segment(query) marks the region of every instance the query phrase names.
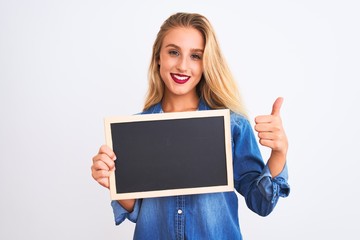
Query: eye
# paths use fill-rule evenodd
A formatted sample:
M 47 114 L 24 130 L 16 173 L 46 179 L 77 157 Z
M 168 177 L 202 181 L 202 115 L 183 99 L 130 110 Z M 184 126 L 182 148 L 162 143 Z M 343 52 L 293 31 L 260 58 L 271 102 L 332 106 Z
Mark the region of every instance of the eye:
M 198 54 L 192 54 L 191 57 L 192 59 L 197 60 L 201 60 L 202 59 L 202 55 Z
M 168 54 L 169 52 L 169 55 L 174 56 L 178 56 L 181 54 L 176 50 L 169 50 Z

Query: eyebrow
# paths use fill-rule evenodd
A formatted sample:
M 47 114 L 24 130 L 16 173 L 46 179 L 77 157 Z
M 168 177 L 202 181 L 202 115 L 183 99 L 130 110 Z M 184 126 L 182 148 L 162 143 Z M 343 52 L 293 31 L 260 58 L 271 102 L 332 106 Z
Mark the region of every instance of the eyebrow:
M 165 46 L 165 48 L 172 47 L 176 48 L 177 49 L 182 49 L 180 47 L 174 44 L 169 44 Z M 193 52 L 199 52 L 203 53 L 205 51 L 203 49 L 193 48 L 190 50 Z

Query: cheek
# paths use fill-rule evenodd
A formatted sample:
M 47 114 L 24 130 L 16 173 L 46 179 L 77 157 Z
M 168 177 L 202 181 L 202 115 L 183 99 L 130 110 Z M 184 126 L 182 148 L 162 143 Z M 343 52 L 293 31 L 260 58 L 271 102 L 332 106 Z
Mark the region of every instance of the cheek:
M 197 75 L 200 75 L 200 77 L 203 73 L 203 69 L 202 64 L 196 64 L 196 66 L 194 66 L 193 70 L 195 71 L 193 73 Z
M 163 64 L 166 63 L 164 60 L 162 65 L 161 63 L 159 66 L 159 74 L 162 80 L 166 79 L 168 75 L 169 69 L 167 65 L 168 64 Z
M 172 63 L 171 59 L 167 58 L 169 57 L 164 56 L 160 56 L 158 63 L 160 65 L 160 69 L 164 71 L 164 70 L 169 69 Z
M 159 73 L 162 80 L 164 78 L 164 74 L 163 65 L 159 65 Z

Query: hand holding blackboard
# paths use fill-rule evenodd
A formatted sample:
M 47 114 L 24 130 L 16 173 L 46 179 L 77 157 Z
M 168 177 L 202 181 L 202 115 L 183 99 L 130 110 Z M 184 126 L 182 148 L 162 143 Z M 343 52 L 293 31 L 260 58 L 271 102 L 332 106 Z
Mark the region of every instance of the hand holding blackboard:
M 113 171 L 115 167 L 115 163 L 114 162 L 116 159 L 115 153 L 113 152 L 111 148 L 106 145 L 104 145 L 100 147 L 98 154 L 93 157 L 92 173 L 93 178 L 101 185 L 107 188 L 109 188 L 109 181 L 110 171 Z
M 228 191 L 233 191 L 233 181 L 230 130 L 230 112 L 226 109 L 220 110 L 152 114 L 105 118 L 105 126 L 106 144 L 112 148 L 117 157 L 115 164 L 115 171 L 110 171 L 110 186 L 111 198 L 115 200 L 193 194 Z
M 93 164 L 91 168 L 92 170 L 92 177 L 101 185 L 107 188 L 109 188 L 110 184 L 109 179 L 110 173 L 114 171 L 115 165 L 114 160 L 115 162 L 116 158 L 115 154 L 112 149 L 108 146 L 104 145 L 100 147 L 98 154 L 96 154 L 93 158 Z M 119 202 L 124 208 L 130 212 L 131 212 L 134 206 L 135 200 L 131 199 L 127 199 L 129 200 L 119 200 Z

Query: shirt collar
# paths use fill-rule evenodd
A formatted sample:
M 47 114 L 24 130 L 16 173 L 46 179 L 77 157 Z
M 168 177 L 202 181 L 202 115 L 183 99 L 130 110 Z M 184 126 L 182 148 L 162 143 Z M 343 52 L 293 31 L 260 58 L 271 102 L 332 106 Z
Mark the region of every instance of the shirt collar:
M 143 113 L 163 113 L 163 108 L 162 110 L 161 102 L 160 102 L 156 104 L 151 107 L 146 111 Z M 205 102 L 202 98 L 200 98 L 198 108 L 198 110 L 202 111 L 203 110 L 210 110 L 210 108 Z

